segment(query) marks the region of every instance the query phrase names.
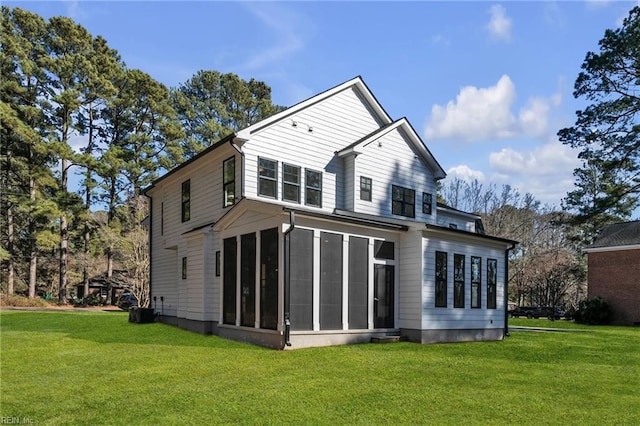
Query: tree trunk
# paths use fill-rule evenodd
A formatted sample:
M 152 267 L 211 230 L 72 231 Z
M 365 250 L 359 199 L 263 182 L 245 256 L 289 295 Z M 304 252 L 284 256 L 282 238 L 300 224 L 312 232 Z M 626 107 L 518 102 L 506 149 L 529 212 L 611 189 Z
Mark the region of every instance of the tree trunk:
M 37 268 L 37 244 L 35 240 L 35 221 L 32 214 L 29 214 L 29 236 L 31 237 L 30 246 L 29 271 L 28 291 L 30 298 L 35 298 L 36 292 Z M 36 188 L 35 179 L 31 176 L 29 180 L 29 186 L 31 206 L 32 210 L 35 204 L 36 198 Z
M 59 266 L 59 289 L 58 298 L 60 304 L 67 304 L 67 284 L 68 250 L 68 224 L 65 210 L 60 217 L 60 243 Z M 66 192 L 67 188 L 68 172 L 68 160 L 62 157 L 61 164 L 62 173 L 61 176 L 61 185 L 60 190 Z
M 15 268 L 14 261 L 15 257 L 14 248 L 14 235 L 13 212 L 13 207 L 10 205 L 8 205 L 6 214 L 7 214 L 8 251 L 9 253 L 8 265 L 7 288 L 7 292 L 10 296 L 14 294 L 14 280 Z

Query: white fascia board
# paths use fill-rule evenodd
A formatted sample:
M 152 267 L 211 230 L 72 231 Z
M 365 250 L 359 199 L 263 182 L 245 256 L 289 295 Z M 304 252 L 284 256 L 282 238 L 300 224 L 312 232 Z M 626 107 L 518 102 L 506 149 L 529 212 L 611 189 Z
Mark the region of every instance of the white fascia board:
M 252 134 L 260 130 L 286 118 L 308 107 L 317 103 L 353 86 L 356 88 L 383 123 L 387 124 L 392 122 L 391 119 L 364 83 L 360 76 L 357 77 L 316 95 L 289 108 L 237 132 L 236 141 L 241 142 L 249 140 Z
M 614 246 L 604 247 L 586 248 L 582 250 L 584 253 L 601 252 L 621 251 L 632 250 L 640 250 L 640 244 L 633 244 L 631 245 Z
M 481 219 L 481 216 L 471 213 L 458 210 L 454 210 L 444 207 L 437 206 L 437 211 L 442 213 L 445 215 L 458 216 L 463 217 L 469 219 Z

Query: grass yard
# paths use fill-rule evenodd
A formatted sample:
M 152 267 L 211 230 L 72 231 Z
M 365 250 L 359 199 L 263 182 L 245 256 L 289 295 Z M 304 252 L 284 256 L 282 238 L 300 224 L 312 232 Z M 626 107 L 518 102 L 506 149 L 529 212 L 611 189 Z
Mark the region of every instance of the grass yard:
M 287 351 L 276 351 L 189 332 L 161 324 L 129 324 L 125 312 L 32 312 L 3 310 L 0 314 L 0 351 L 1 377 L 0 416 L 31 420 L 33 424 L 255 424 L 539 424 L 583 425 L 592 424 L 640 424 L 640 328 L 578 326 L 562 321 L 512 319 L 514 325 L 578 328 L 585 332 L 515 332 L 503 342 L 424 345 L 409 343 L 369 344 Z

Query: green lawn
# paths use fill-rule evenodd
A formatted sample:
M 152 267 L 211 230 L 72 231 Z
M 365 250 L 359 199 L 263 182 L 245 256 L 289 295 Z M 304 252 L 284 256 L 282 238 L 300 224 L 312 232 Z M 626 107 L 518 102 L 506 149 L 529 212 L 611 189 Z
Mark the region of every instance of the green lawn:
M 580 328 L 585 332 L 514 332 L 503 342 L 426 345 L 409 343 L 357 345 L 287 351 L 276 351 L 189 332 L 161 324 L 128 324 L 126 312 L 30 312 L 0 311 L 1 377 L 0 416 L 32 419 L 33 424 L 431 424 L 549 424 L 568 425 L 603 424 L 640 424 L 640 328 L 576 326 L 563 321 L 513 319 L 511 324 Z

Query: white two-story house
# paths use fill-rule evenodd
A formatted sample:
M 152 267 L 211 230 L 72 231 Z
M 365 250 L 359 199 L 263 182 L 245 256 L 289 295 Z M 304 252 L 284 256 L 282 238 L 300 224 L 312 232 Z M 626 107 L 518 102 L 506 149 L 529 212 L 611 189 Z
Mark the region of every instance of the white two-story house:
M 151 303 L 161 321 L 192 330 L 281 349 L 371 341 L 372 337 L 400 334 L 417 343 L 503 339 L 506 328 L 507 254 L 516 242 L 483 234 L 480 217 L 436 203 L 436 182 L 446 174 L 406 118 L 392 120 L 359 76 L 293 106 L 277 114 L 229 136 L 158 179 L 145 191 L 151 202 Z

